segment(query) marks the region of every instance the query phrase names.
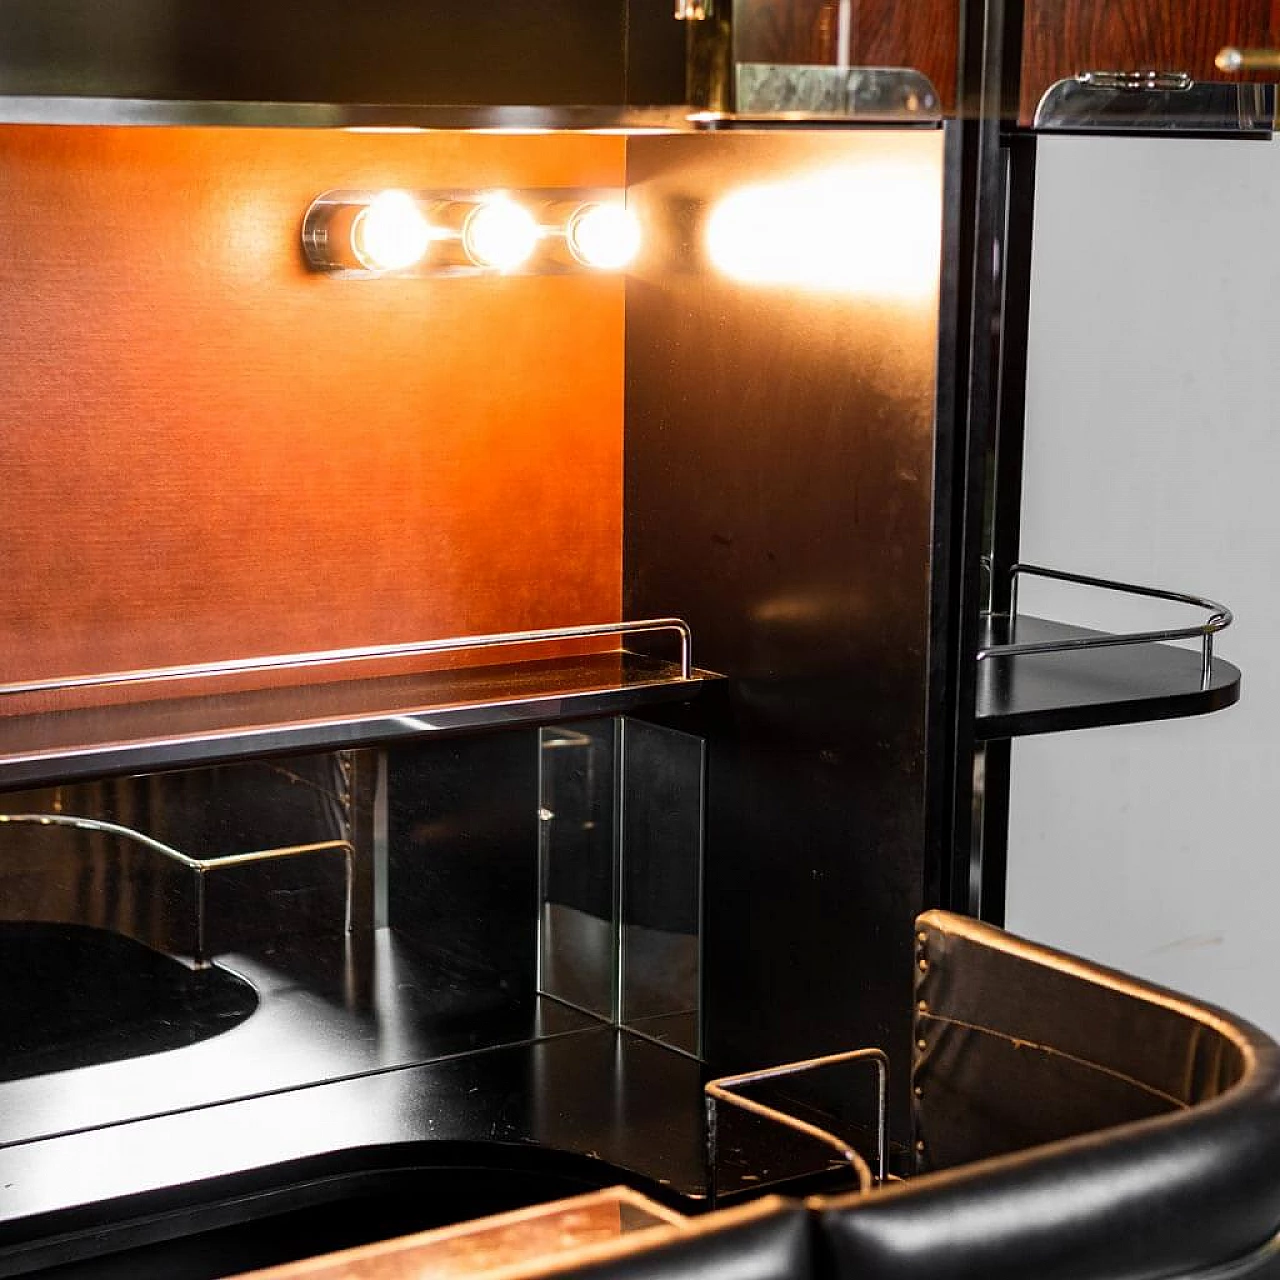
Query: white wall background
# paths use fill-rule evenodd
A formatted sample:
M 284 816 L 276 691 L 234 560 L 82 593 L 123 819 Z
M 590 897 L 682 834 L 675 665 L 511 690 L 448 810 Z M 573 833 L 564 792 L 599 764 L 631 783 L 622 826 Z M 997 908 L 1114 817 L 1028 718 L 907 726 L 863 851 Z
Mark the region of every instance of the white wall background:
M 1040 141 L 1022 543 L 1024 560 L 1207 595 L 1231 605 L 1238 621 L 1220 640 L 1219 652 L 1244 670 L 1243 699 L 1234 709 L 1200 718 L 1017 740 L 1014 744 L 1007 927 L 1223 1005 L 1280 1035 L 1280 619 L 1280 143 L 1062 138 Z M 1098 625 L 1168 620 L 1164 607 L 1114 616 L 1104 600 L 1027 585 L 1024 610 Z

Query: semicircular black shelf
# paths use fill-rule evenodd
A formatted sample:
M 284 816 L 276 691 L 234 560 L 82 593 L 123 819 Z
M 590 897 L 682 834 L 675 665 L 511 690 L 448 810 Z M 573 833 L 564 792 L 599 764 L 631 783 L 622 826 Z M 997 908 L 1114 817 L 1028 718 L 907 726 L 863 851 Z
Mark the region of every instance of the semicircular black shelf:
M 1240 698 L 1241 671 L 1231 663 L 1214 658 L 1207 687 L 1202 685 L 1202 653 L 1168 644 L 1143 644 L 1036 654 L 993 655 L 978 664 L 976 738 L 987 740 L 1201 715 L 1230 707 Z M 1016 640 L 1020 643 L 1054 642 L 1106 634 L 1095 630 L 1021 614 L 1016 621 Z M 980 649 L 1014 641 L 1008 616 L 983 618 Z

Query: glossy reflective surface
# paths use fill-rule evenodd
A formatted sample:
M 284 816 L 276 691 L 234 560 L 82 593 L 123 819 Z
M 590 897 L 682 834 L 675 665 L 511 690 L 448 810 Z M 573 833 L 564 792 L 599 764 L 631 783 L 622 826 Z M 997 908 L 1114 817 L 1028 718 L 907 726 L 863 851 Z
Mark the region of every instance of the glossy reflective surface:
M 217 1214 L 196 1213 L 234 1197 L 237 1220 L 279 1210 L 283 1191 L 298 1186 L 312 1202 L 343 1194 L 339 1178 L 382 1169 L 467 1167 L 567 1173 L 599 1186 L 627 1180 L 648 1193 L 702 1193 L 701 1088 L 699 1064 L 644 1040 L 600 1026 L 582 1033 L 360 1078 L 0 1150 L 0 1175 L 8 1186 L 0 1210 L 0 1257 L 5 1265 L 27 1243 L 72 1233 L 56 1247 L 61 1256 L 94 1255 L 115 1238 L 114 1227 L 127 1239 L 130 1220 L 162 1210 L 217 1222 Z M 449 1180 L 442 1180 L 424 1207 L 449 1194 Z M 568 1194 L 558 1183 L 549 1194 Z
M 252 1015 L 259 1004 L 253 986 L 223 968 L 193 970 L 129 939 L 100 930 L 71 925 L 0 922 L 0 969 L 5 993 L 0 1003 L 0 1081 L 6 1082 L 179 1049 L 232 1030 Z
M 619 832 L 617 825 L 618 721 L 574 722 L 541 730 L 539 742 L 539 991 L 612 1021 L 616 1017 L 618 932 L 617 889 Z
M 396 753 L 385 768 L 371 752 L 300 757 L 11 793 L 0 800 L 0 925 L 11 1034 L 0 1051 L 0 1145 L 538 1039 L 594 1025 L 591 1017 L 537 996 L 535 981 L 537 842 L 537 730 L 530 727 L 460 745 Z M 473 841 L 487 823 L 492 850 L 486 869 Z
M 249 991 L 250 1017 L 241 1010 L 228 1033 L 202 1039 L 210 1013 L 186 997 L 150 1000 L 160 984 L 152 974 L 166 962 L 144 949 L 114 959 L 117 982 L 148 1015 L 130 1015 L 126 997 L 114 991 L 96 1015 L 63 1026 L 62 1039 L 38 1075 L 40 1043 L 16 1037 L 0 1114 L 0 1145 L 289 1089 L 578 1030 L 594 1025 L 592 1019 L 527 992 L 504 990 L 505 975 L 490 962 L 440 952 L 423 956 L 388 931 L 381 931 L 362 946 L 349 945 L 340 938 L 303 940 L 271 947 L 256 955 L 233 953 L 216 959 L 222 982 Z M 77 963 L 71 987 L 101 993 L 101 977 L 77 962 L 96 963 L 99 950 L 111 957 L 112 942 L 89 955 L 60 953 L 64 980 L 68 963 Z M 22 1003 L 57 1002 L 57 986 L 35 985 Z M 104 1037 L 118 1048 L 106 1055 L 96 1045 Z M 162 1015 L 176 1016 L 190 1005 L 174 1028 Z
M 705 745 L 700 738 L 633 718 L 603 723 L 578 722 L 542 731 L 540 773 L 539 990 L 692 1055 L 699 1053 L 701 1039 L 702 857 L 704 830 Z
M 659 726 L 606 720 L 543 729 L 513 725 L 508 731 L 391 750 L 298 757 L 9 793 L 0 805 L 1 928 L 44 943 L 2 950 L 24 982 L 1 1071 L 11 1079 L 0 1099 L 0 1146 L 562 1035 L 618 1019 L 690 1053 L 698 1049 L 702 741 Z M 244 995 L 231 1009 L 200 995 L 226 987 Z M 170 997 L 156 975 L 172 971 Z
M 682 724 L 707 738 L 705 982 L 708 1059 L 722 1073 L 869 1044 L 903 1057 L 908 1033 L 898 1013 L 913 964 L 906 922 L 925 899 L 929 857 L 925 848 L 926 726 L 932 610 L 931 575 L 943 144 L 938 132 L 887 129 L 748 133 L 632 140 L 628 165 L 634 208 L 665 238 L 641 257 L 627 291 L 626 609 L 662 601 L 692 623 L 700 657 L 727 677 Z M 811 244 L 832 242 L 830 210 L 795 202 L 801 216 L 782 251 L 757 229 L 740 243 L 777 269 L 754 279 L 730 279 L 711 262 L 706 239 L 712 208 L 736 193 L 762 191 L 770 230 L 785 194 L 803 193 L 834 173 L 838 191 L 866 190 L 867 200 L 844 203 L 842 257 L 824 276 Z M 884 187 L 907 200 L 876 199 L 871 174 L 891 175 Z M 905 1130 L 906 1097 L 899 1083 L 895 1128 Z M 661 266 L 681 253 L 683 271 Z M 870 225 L 887 236 L 860 238 Z
M 705 765 L 705 743 L 698 737 L 628 718 L 622 728 L 621 862 L 619 1016 L 622 1025 L 696 1056 L 701 1050 L 702 979 L 702 913 Z
M 339 933 L 367 919 L 370 897 L 369 834 L 376 760 L 372 754 L 349 752 L 258 761 L 165 775 L 146 775 L 4 793 L 0 799 L 0 920 L 80 924 L 125 936 L 193 965 L 218 954 L 301 933 Z

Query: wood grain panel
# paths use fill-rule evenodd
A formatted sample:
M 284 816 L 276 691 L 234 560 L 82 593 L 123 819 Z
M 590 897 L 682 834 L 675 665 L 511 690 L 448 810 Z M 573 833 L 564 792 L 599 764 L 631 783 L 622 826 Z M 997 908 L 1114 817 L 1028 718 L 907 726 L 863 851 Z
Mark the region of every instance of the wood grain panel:
M 1028 124 L 1044 91 L 1057 80 L 1089 70 L 1161 70 L 1187 72 L 1197 79 L 1241 79 L 1216 71 L 1213 62 L 1223 46 L 1274 47 L 1280 42 L 1280 0 L 1207 0 L 1188 3 L 1184 0 L 1029 0 L 1026 8 L 1020 116 Z
M 851 44 L 849 58 L 852 65 L 915 67 L 926 74 L 938 90 L 946 110 L 954 109 L 958 55 L 958 0 L 919 0 L 905 5 L 897 0 L 853 0 L 850 15 Z M 735 7 L 735 56 L 738 61 L 830 64 L 837 61 L 838 0 L 737 0 Z
M 0 680 L 11 681 L 124 668 L 617 619 L 620 607 L 623 284 L 618 277 L 339 281 L 308 272 L 299 254 L 299 222 L 311 198 L 328 188 L 622 185 L 625 142 L 616 137 L 12 127 L 0 131 L 0 278 L 5 490 L 0 516 L 6 571 L 0 602 Z M 482 661 L 531 656 L 495 649 Z

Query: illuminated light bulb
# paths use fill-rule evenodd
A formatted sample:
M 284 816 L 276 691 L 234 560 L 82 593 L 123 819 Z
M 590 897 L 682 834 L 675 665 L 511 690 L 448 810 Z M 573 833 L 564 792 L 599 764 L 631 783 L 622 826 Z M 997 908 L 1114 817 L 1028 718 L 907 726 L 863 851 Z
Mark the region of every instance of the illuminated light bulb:
M 941 237 L 941 188 L 936 171 L 928 164 L 874 163 L 811 173 L 788 181 L 744 187 L 724 197 L 712 211 L 706 227 L 706 247 L 711 263 L 727 277 L 746 284 L 795 286 L 814 291 L 918 301 L 937 296 Z
M 626 267 L 635 257 L 641 245 L 641 229 L 637 218 L 619 203 L 588 203 L 577 209 L 570 218 L 566 227 L 566 240 L 572 256 L 585 267 L 602 270 L 616 270 Z
M 357 214 L 351 225 L 351 248 L 359 262 L 368 270 L 379 272 L 401 271 L 412 267 L 424 257 L 431 243 L 432 233 L 415 200 L 404 191 L 385 191 L 377 196 Z
M 513 271 L 526 263 L 536 249 L 540 234 L 538 223 L 530 212 L 507 198 L 495 197 L 478 204 L 467 216 L 462 228 L 462 245 L 467 256 L 476 266 L 504 271 Z

